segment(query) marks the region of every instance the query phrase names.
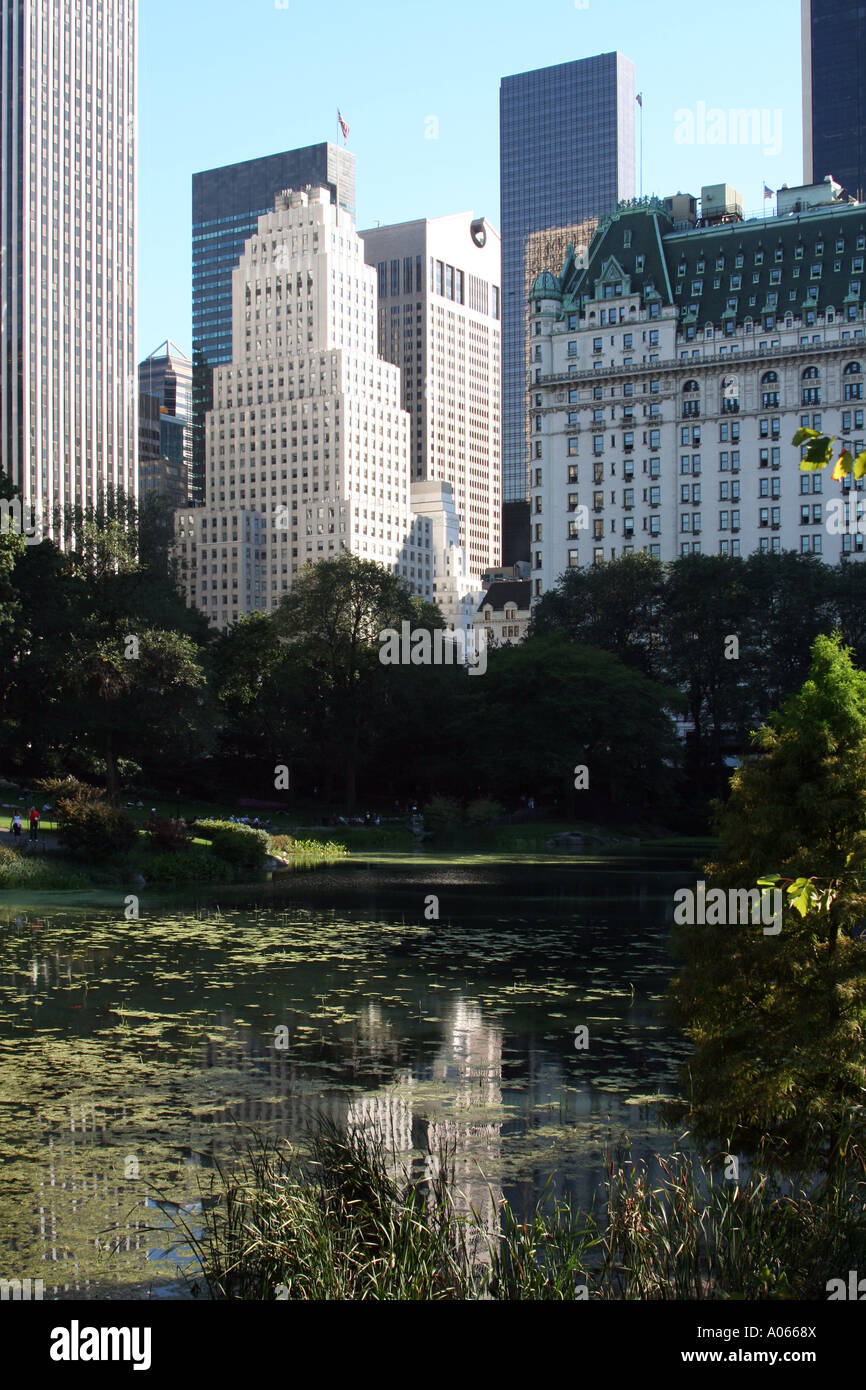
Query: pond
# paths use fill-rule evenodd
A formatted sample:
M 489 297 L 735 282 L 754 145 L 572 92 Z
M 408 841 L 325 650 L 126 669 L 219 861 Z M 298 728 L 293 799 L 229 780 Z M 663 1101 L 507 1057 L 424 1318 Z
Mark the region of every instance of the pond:
M 694 856 L 680 848 L 640 858 L 379 856 L 306 874 L 283 874 L 255 887 L 141 896 L 137 921 L 123 894 L 0 895 L 0 1070 L 2 1074 L 0 1237 L 4 1277 L 43 1279 L 45 1297 L 187 1296 L 178 1272 L 189 1252 L 174 1244 L 159 1202 L 174 1202 L 192 1226 L 215 1161 L 230 1159 L 251 1128 L 301 1143 L 319 1114 L 345 1125 L 371 1125 L 414 1167 L 431 1169 L 445 1151 L 462 1201 L 492 1222 L 495 1197 L 502 1192 L 525 1214 L 547 1187 L 587 1207 L 599 1191 L 606 1156 L 627 1139 L 634 1157 L 672 1150 L 677 1136 L 662 1127 L 653 1102 L 674 1092 L 686 1045 L 665 1020 L 662 999 L 675 965 L 666 952 L 674 889 L 689 881 Z M 588 1028 L 587 1047 L 577 1050 L 575 1029 Z

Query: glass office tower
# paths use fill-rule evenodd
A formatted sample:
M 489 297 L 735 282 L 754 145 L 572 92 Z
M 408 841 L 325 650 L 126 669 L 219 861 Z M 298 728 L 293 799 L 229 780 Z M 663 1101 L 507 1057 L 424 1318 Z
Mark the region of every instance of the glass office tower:
M 212 376 L 215 366 L 232 360 L 232 271 L 239 262 L 247 240 L 257 232 L 259 217 L 273 210 L 275 196 L 283 190 L 322 186 L 330 190 L 332 202 L 355 216 L 355 156 L 349 152 L 327 142 L 194 174 L 192 191 L 193 359 L 193 436 L 192 499 L 204 500 L 204 420 L 212 404 Z
M 621 54 L 614 52 L 503 78 L 500 93 L 500 165 L 503 302 L 503 505 L 524 504 L 528 494 L 526 438 L 525 249 L 528 236 L 544 229 L 571 226 L 614 210 L 618 201 L 635 196 L 635 99 L 633 63 Z M 513 528 L 506 513 L 503 530 L 512 535 Z
M 25 500 L 51 522 L 55 508 L 87 507 L 109 488 L 120 488 L 134 497 L 137 486 L 137 392 L 135 370 L 135 282 L 136 0 L 89 0 L 74 5 L 53 0 L 0 0 L 0 460 Z
M 802 0 L 804 183 L 822 182 L 829 174 L 851 195 L 862 201 L 866 196 L 866 9 L 861 0 Z
M 192 362 L 171 340 L 167 340 L 139 364 L 138 375 L 140 399 L 156 401 L 160 412 L 159 428 L 156 435 L 159 442 L 158 458 L 169 457 L 174 463 L 178 437 L 180 439 L 180 469 L 181 485 L 175 490 L 179 499 L 175 505 L 188 505 L 192 464 Z M 150 421 L 140 421 L 139 436 L 139 464 L 152 457 L 150 446 Z M 145 494 L 144 479 L 140 476 L 140 491 Z M 158 490 L 149 484 L 147 491 Z

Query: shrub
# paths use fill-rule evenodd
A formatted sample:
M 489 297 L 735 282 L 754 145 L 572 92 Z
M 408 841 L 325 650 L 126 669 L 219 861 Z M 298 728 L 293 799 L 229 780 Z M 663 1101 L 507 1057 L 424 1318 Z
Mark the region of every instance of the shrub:
M 173 884 L 188 882 L 229 882 L 232 877 L 231 867 L 211 850 L 203 846 L 192 846 L 180 852 L 170 852 L 153 856 L 143 868 L 148 885 Z
M 434 796 L 424 808 L 425 826 L 432 831 L 456 829 L 462 822 L 463 815 L 461 805 L 457 800 L 443 796 Z
M 126 852 L 137 842 L 138 832 L 134 821 L 125 810 L 110 805 L 105 799 L 104 792 L 81 783 L 70 777 L 62 781 L 52 780 L 41 783 L 41 789 L 51 792 L 54 798 L 59 837 L 64 845 L 75 853 L 95 859 L 106 859 Z
M 228 821 L 212 820 L 202 820 L 195 823 L 194 832 L 210 842 L 214 853 L 228 863 L 246 868 L 257 868 L 262 866 L 269 851 L 270 838 L 266 831 Z
M 163 818 L 158 818 L 152 828 L 147 831 L 150 844 L 158 850 L 167 851 L 180 851 L 190 843 L 190 832 L 188 828 L 179 826 L 177 822 Z
M 82 889 L 91 886 L 88 877 L 78 872 L 71 866 L 43 856 L 31 856 L 0 845 L 0 890 L 25 888 L 29 891 L 49 890 L 62 891 Z

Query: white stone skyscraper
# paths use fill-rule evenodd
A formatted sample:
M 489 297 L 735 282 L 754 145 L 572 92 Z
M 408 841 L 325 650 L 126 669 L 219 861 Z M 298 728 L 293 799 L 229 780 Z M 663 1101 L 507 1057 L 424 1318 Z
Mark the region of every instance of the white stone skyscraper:
M 412 417 L 412 483 L 437 481 L 450 484 L 460 523 L 460 541 L 465 552 L 467 572 L 479 576 L 501 561 L 501 262 L 499 234 L 490 223 L 467 212 L 362 231 L 367 261 L 378 270 L 379 352 L 402 369 L 403 404 Z
M 0 457 L 26 502 L 48 513 L 56 506 L 89 505 L 107 487 L 120 487 L 134 495 L 137 488 L 137 391 L 135 371 L 136 0 L 0 0 L 0 281 L 3 290 L 0 335 Z
M 262 216 L 232 276 L 233 360 L 214 370 L 214 406 L 205 419 L 205 506 L 177 513 L 178 559 L 187 598 L 221 628 L 248 612 L 274 610 L 300 567 L 348 551 L 392 570 L 417 594 L 433 598 L 432 521 L 428 515 L 414 517 L 410 502 L 409 415 L 401 408 L 400 369 L 377 356 L 376 273 L 365 263 L 362 243 L 349 213 L 333 204 L 325 187 L 278 194 L 273 211 Z

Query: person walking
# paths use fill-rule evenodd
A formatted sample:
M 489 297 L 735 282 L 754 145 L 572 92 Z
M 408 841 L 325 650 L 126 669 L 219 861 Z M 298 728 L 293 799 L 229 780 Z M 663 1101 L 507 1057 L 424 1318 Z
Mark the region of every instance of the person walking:
M 19 812 L 15 812 L 12 819 L 10 830 L 14 838 L 20 838 L 22 831 L 22 826 Z
M 40 817 L 39 812 L 35 807 L 31 807 L 29 815 L 30 835 L 30 840 L 35 842 L 38 838 L 39 821 Z

